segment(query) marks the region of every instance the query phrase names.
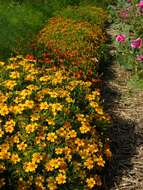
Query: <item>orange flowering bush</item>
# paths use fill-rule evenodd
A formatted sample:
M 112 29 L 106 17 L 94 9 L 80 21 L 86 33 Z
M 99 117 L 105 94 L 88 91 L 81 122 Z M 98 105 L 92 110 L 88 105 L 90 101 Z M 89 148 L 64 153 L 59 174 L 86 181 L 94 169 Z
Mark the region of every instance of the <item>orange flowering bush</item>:
M 41 31 L 38 35 L 36 40 L 39 47 L 42 46 L 42 48 L 46 49 L 51 52 L 55 58 L 59 61 L 54 61 L 53 65 L 54 64 L 61 67 L 63 66 L 64 67 L 74 75 L 82 76 L 82 78 L 88 78 L 88 76 L 93 76 L 94 72 L 96 72 L 96 67 L 98 63 L 100 60 L 102 54 L 100 50 L 103 44 L 106 40 L 106 36 L 101 27 L 99 26 L 93 25 L 85 21 L 77 21 L 70 19 L 66 19 L 62 17 L 55 17 L 51 19 L 50 19 L 47 25 Z
M 101 186 L 102 182 L 100 174 L 106 163 L 107 158 L 111 157 L 110 149 L 105 135 L 107 126 L 110 122 L 110 117 L 104 112 L 100 102 L 100 91 L 94 87 L 92 83 L 69 77 L 67 73 L 64 69 L 58 69 L 45 64 L 38 63 L 34 60 L 28 60 L 19 56 L 10 59 L 8 63 L 0 62 L 0 147 L 0 189 L 7 189 L 12 188 L 16 190 L 39 190 L 82 189 L 90 189 Z

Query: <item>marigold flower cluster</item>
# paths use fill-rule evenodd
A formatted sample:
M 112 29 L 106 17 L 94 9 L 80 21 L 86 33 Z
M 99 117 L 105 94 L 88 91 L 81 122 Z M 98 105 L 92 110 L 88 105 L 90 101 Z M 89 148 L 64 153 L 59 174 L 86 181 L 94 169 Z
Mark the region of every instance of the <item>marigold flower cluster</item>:
M 55 65 L 59 67 L 65 67 L 73 75 L 77 78 L 88 78 L 94 75 L 94 71 L 96 71 L 96 67 L 102 56 L 103 48 L 101 52 L 102 45 L 107 39 L 105 33 L 100 25 L 94 25 L 88 22 L 84 21 L 77 21 L 70 18 L 66 18 L 58 16 L 51 18 L 45 26 L 40 32 L 37 36 L 36 42 L 38 47 L 42 47 L 42 49 L 48 49 L 54 57 L 54 61 L 51 62 L 46 53 L 46 59 L 43 60 L 49 64 Z
M 0 188 L 13 184 L 15 190 L 40 190 L 53 190 L 71 187 L 74 189 L 74 185 L 78 180 L 78 184 L 81 189 L 91 189 L 95 187 L 101 186 L 102 182 L 100 174 L 106 163 L 107 158 L 111 158 L 111 151 L 105 137 L 103 139 L 104 131 L 104 127 L 110 123 L 110 116 L 104 112 L 100 102 L 100 91 L 92 86 L 92 82 L 86 82 L 72 77 L 63 69 L 58 69 L 54 67 L 50 67 L 46 64 L 42 64 L 35 61 L 30 61 L 18 55 L 16 58 L 10 58 L 9 63 L 1 62 L 0 67 L 0 152 Z

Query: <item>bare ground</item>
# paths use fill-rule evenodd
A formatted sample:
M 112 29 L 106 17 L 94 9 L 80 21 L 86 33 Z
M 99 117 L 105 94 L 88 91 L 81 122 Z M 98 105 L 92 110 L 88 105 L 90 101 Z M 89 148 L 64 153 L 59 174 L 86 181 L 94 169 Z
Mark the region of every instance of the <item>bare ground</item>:
M 130 72 L 126 71 L 111 58 L 108 64 L 104 68 L 103 81 L 107 81 L 103 85 L 103 97 L 105 101 L 105 107 L 108 112 L 112 116 L 113 120 L 113 124 L 110 130 L 110 136 L 112 143 L 112 150 L 113 154 L 112 163 L 109 164 L 107 171 L 108 175 L 106 178 L 106 187 L 103 189 L 110 190 L 143 190 L 143 91 L 132 88 L 129 87 L 128 82 L 131 76 Z M 114 35 L 110 30 L 109 33 L 110 35 Z

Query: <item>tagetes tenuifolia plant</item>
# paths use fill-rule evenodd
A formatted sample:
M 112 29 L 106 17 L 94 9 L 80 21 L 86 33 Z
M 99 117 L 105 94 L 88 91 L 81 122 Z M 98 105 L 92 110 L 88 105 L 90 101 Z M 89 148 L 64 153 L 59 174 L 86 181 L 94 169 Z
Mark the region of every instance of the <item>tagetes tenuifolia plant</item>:
M 99 53 L 101 47 L 106 40 L 106 36 L 101 27 L 99 26 L 94 26 L 91 24 L 87 22 L 83 21 L 75 21 L 71 19 L 66 19 L 62 17 L 55 17 L 51 19 L 50 19 L 46 26 L 41 31 L 38 35 L 37 38 L 37 45 L 41 47 L 41 46 L 48 49 L 54 56 L 54 57 L 58 59 L 58 61 L 54 61 L 55 65 L 60 64 L 59 66 L 63 66 L 74 74 L 80 71 L 81 73 L 85 78 L 96 69 L 97 63 L 98 63 L 100 59 L 102 54 L 101 52 Z
M 92 83 L 68 77 L 64 69 L 58 70 L 54 67 L 50 68 L 45 64 L 41 65 L 33 61 L 28 61 L 20 57 L 11 58 L 8 63 L 0 62 L 0 147 L 0 187 L 5 186 L 7 187 L 13 184 L 15 190 L 40 189 L 47 190 L 65 189 L 70 187 L 74 189 L 74 184 L 79 185 L 79 189 L 91 189 L 102 185 L 100 173 L 104 167 L 107 159 L 111 157 L 110 149 L 104 133 L 111 118 L 104 112 L 100 102 L 100 90 L 91 88 Z

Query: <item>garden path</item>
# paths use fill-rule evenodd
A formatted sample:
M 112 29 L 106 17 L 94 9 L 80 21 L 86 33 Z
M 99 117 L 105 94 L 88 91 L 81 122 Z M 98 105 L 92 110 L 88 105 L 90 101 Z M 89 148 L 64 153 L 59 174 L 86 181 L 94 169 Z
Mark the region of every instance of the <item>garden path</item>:
M 113 124 L 110 130 L 111 139 L 112 143 L 112 148 L 113 154 L 112 165 L 108 168 L 107 185 L 105 189 L 109 190 L 143 190 L 143 90 L 136 89 L 135 86 L 131 87 L 128 83 L 131 76 L 131 73 L 123 68 L 118 64 L 116 62 L 114 58 L 115 50 L 113 46 L 114 45 L 110 45 L 110 50 L 111 58 L 105 67 L 104 70 L 103 80 L 106 81 L 103 87 L 103 94 L 105 101 L 107 111 L 109 112 L 113 119 Z M 112 25 L 111 25 L 107 32 L 110 36 L 115 38 L 116 31 L 114 31 Z

